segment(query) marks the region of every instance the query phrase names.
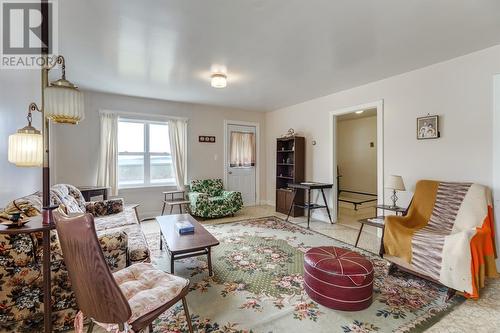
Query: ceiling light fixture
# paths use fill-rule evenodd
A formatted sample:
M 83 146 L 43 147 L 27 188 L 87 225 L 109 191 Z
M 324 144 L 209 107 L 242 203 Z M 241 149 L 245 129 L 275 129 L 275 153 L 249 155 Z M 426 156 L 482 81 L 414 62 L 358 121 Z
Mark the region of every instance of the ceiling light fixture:
M 364 110 L 360 110 L 355 112 L 357 114 L 361 114 L 365 111 Z
M 215 88 L 225 88 L 227 85 L 227 76 L 224 74 L 218 73 L 211 75 L 211 86 Z

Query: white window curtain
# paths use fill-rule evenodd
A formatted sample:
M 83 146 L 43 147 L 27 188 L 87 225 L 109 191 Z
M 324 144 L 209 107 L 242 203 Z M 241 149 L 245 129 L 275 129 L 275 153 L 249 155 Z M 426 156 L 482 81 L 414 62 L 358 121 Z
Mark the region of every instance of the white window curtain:
M 185 190 L 187 155 L 187 147 L 186 143 L 187 139 L 187 124 L 186 120 L 178 119 L 173 119 L 168 121 L 169 129 L 169 137 L 171 150 L 172 162 L 173 167 L 177 185 L 178 190 Z
M 242 132 L 236 131 L 232 131 L 230 137 L 230 167 L 250 167 L 255 165 L 255 137 L 254 133 Z
M 100 111 L 100 148 L 98 169 L 97 182 L 97 186 L 105 186 L 111 189 L 111 195 L 115 196 L 118 195 L 117 159 L 118 151 L 118 116 L 116 113 Z

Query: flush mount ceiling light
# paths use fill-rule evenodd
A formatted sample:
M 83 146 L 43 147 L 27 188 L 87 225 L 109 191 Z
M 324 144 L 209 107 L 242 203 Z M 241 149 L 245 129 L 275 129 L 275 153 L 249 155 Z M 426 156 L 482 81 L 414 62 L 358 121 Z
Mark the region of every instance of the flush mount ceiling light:
M 364 110 L 360 110 L 355 112 L 357 114 L 361 114 L 365 111 Z
M 227 77 L 225 74 L 217 73 L 216 74 L 212 74 L 211 79 L 211 86 L 215 88 L 225 88 L 227 85 Z

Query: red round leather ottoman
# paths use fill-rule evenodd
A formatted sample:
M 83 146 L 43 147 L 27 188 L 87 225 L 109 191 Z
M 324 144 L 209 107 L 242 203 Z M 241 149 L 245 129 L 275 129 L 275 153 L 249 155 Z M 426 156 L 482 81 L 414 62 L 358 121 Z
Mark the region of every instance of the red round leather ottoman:
M 348 311 L 357 311 L 369 307 L 372 302 L 373 286 L 373 276 L 374 272 L 372 263 L 367 258 L 356 252 L 336 247 L 317 247 L 311 249 L 306 252 L 304 260 L 304 286 L 307 293 L 313 300 L 320 304 L 333 309 Z

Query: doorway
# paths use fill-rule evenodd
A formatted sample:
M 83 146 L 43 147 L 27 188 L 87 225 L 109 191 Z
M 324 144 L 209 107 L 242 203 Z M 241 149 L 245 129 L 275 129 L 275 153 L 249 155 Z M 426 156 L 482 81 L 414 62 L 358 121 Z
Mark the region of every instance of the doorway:
M 333 214 L 337 222 L 346 223 L 354 222 L 361 218 L 377 216 L 376 205 L 383 203 L 383 100 L 374 102 L 336 110 L 330 113 L 331 137 L 332 148 L 331 153 L 331 181 L 336 185 L 332 197 Z
M 336 180 L 337 190 L 337 199 L 336 203 L 339 221 L 345 223 L 355 221 L 361 218 L 372 217 L 376 215 L 377 193 L 377 147 L 376 143 L 377 131 L 377 113 L 375 108 L 371 109 L 361 110 L 337 116 L 337 176 Z
M 235 121 L 225 121 L 225 136 L 224 145 L 225 149 L 224 166 L 224 173 L 225 183 L 228 190 L 241 192 L 243 200 L 244 206 L 252 206 L 258 204 L 258 183 L 257 181 L 260 167 L 258 159 L 259 135 L 259 127 L 257 123 L 251 123 Z

